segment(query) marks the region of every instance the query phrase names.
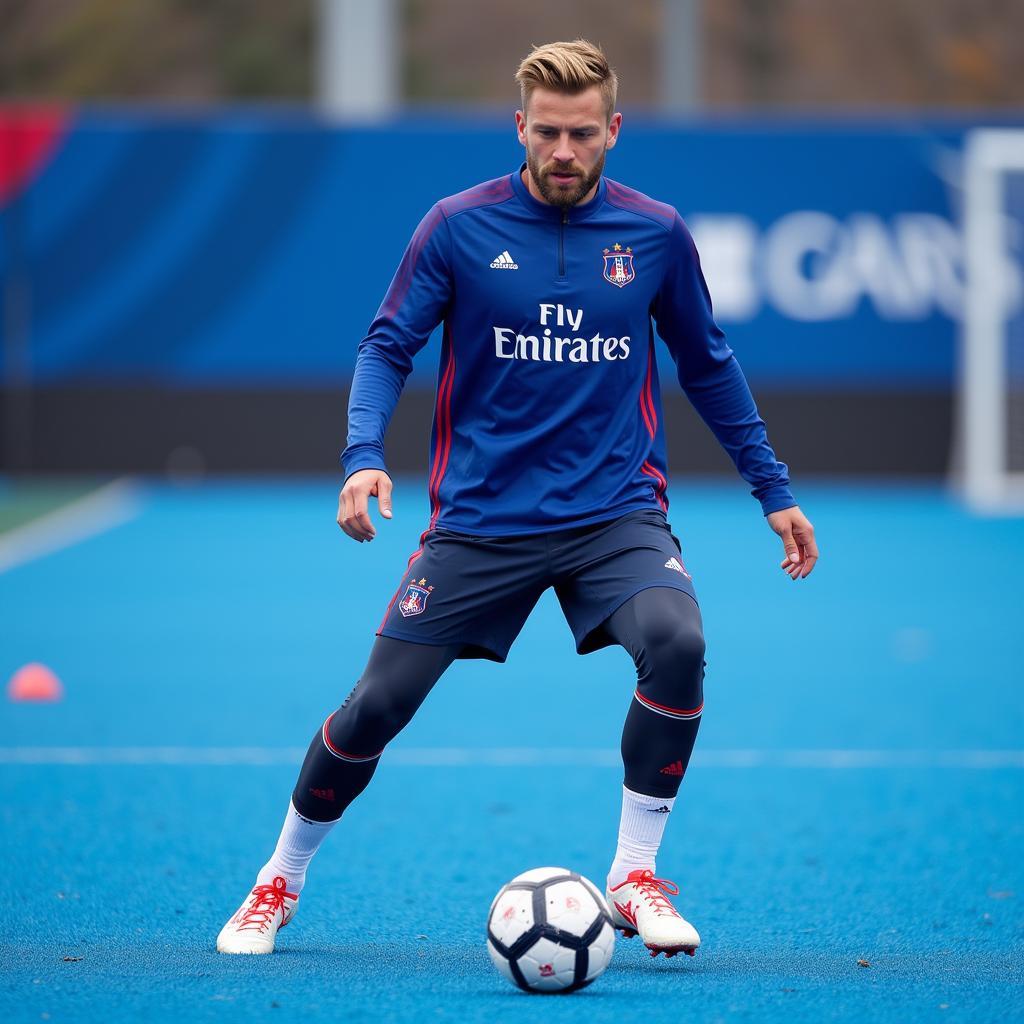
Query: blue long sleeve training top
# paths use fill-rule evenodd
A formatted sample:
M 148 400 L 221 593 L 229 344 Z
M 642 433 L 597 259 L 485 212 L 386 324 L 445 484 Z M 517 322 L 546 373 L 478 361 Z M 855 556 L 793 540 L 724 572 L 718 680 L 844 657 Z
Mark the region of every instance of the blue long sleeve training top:
M 654 337 L 655 328 L 672 355 L 681 387 L 751 487 L 765 514 L 794 505 L 786 465 L 777 461 L 741 370 L 716 323 L 692 238 L 675 209 L 603 177 L 591 202 L 564 210 L 533 198 L 519 172 L 490 181 L 436 203 L 417 228 L 366 337 L 360 343 L 350 396 L 348 442 L 342 456 L 346 476 L 367 468 L 385 469 L 383 436 L 415 356 L 439 322 L 444 324 L 429 464 L 430 525 L 476 535 L 516 535 L 590 524 L 650 506 L 667 510 L 667 465 Z

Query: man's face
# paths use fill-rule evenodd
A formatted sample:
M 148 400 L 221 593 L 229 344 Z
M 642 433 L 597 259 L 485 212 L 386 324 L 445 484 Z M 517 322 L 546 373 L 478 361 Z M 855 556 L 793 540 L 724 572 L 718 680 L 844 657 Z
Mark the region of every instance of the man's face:
M 516 121 L 519 139 L 526 149 L 530 191 L 548 203 L 566 208 L 591 199 L 603 169 L 606 151 L 616 144 L 622 114 L 616 113 L 607 121 L 600 87 L 594 86 L 579 94 L 570 95 L 537 87 L 529 96 L 527 112 L 516 111 Z

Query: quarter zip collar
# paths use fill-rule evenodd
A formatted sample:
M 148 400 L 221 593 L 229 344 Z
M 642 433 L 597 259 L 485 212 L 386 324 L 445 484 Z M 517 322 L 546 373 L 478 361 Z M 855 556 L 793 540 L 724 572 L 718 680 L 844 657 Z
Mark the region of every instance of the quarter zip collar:
M 532 195 L 522 179 L 522 174 L 528 165 L 524 162 L 518 171 L 511 173 L 511 186 L 525 207 L 539 216 L 558 222 L 563 222 L 563 207 L 542 202 Z M 596 192 L 592 199 L 587 203 L 567 208 L 567 223 L 576 223 L 594 215 L 603 204 L 607 192 L 604 174 L 599 179 Z

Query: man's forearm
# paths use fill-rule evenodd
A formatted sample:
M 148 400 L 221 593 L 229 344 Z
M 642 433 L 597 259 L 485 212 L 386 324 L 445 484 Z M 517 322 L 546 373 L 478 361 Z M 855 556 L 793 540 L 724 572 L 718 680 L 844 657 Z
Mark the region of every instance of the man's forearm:
M 688 398 L 733 461 L 741 476 L 751 485 L 754 496 L 760 501 L 765 515 L 796 504 L 789 486 L 788 468 L 778 460 L 768 441 L 765 425 L 759 413 L 741 368 L 733 356 L 717 365 L 701 379 L 689 382 L 685 388 Z
M 384 434 L 404 385 L 408 370 L 395 366 L 376 345 L 364 345 L 359 352 L 350 392 L 348 407 L 348 435 L 346 447 L 341 456 L 346 478 L 361 469 L 386 469 L 383 445 Z

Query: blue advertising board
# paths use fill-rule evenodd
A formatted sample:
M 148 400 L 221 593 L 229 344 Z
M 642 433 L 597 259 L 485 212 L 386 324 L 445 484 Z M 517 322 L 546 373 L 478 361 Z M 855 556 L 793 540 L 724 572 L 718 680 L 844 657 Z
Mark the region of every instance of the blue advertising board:
M 193 386 L 343 385 L 352 372 L 356 350 L 417 222 L 436 199 L 517 168 L 522 155 L 510 118 L 476 120 L 445 114 L 368 127 L 335 126 L 305 114 L 252 111 L 187 114 L 100 110 L 72 112 L 34 166 L 0 194 L 0 273 L 28 295 L 25 318 L 4 317 L 5 345 L 23 344 L 22 375 L 38 384 L 137 380 Z M 680 209 L 696 238 L 720 323 L 753 383 L 768 387 L 941 388 L 951 384 L 964 293 L 959 169 L 966 124 L 955 122 L 726 122 L 675 125 L 627 116 L 620 144 L 608 157 L 607 174 Z M 419 358 L 413 379 L 430 384 L 437 359 L 428 349 Z

